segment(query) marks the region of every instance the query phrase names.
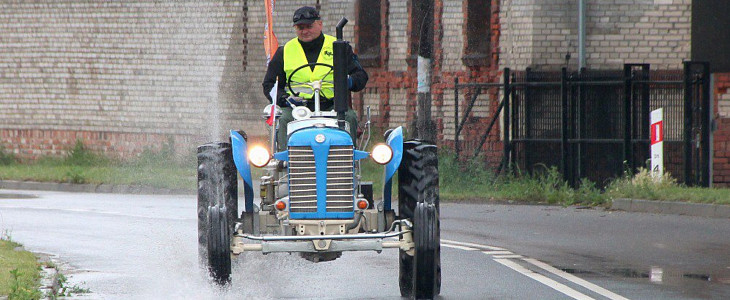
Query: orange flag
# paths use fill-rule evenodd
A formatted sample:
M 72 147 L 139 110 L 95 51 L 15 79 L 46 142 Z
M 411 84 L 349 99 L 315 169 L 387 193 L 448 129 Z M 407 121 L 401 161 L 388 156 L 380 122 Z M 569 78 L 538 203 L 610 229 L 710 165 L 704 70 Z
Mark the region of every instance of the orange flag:
M 275 0 L 265 0 L 266 15 L 266 19 L 264 41 L 264 45 L 267 58 L 267 66 L 270 61 L 278 48 L 278 41 L 274 33 L 273 28 L 273 12 Z M 278 83 L 274 85 L 274 86 L 270 92 L 272 100 L 272 103 L 270 115 L 266 122 L 269 126 L 273 126 L 274 124 L 275 106 L 277 97 L 276 93 L 278 89 Z

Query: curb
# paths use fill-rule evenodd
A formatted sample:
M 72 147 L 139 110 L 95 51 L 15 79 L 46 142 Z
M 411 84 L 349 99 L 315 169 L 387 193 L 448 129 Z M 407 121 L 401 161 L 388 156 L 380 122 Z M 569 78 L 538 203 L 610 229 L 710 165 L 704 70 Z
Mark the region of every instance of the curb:
M 615 210 L 619 210 L 633 212 L 639 212 L 665 214 L 682 215 L 716 218 L 730 218 L 730 206 L 726 205 L 681 202 L 661 201 L 644 200 L 636 199 L 621 199 L 613 199 L 610 209 Z
M 147 186 L 131 185 L 94 184 L 75 184 L 67 183 L 45 182 L 20 181 L 4 180 L 0 180 L 0 189 L 27 190 L 56 191 L 64 192 L 91 193 L 104 193 L 127 194 L 141 194 L 164 195 L 191 195 L 195 194 L 195 190 L 156 188 Z

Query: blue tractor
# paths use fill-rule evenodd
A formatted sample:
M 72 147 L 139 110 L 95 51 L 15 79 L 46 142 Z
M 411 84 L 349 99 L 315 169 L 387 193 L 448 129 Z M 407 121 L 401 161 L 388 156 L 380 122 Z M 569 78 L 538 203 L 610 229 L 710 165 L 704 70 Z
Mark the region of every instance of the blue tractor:
M 399 249 L 399 285 L 402 297 L 432 298 L 440 293 L 441 282 L 438 165 L 437 149 L 435 145 L 419 140 L 405 141 L 401 126 L 386 132 L 385 143 L 376 145 L 370 153 L 356 148 L 344 118 L 348 93 L 344 59 L 347 42 L 342 40 L 342 28 L 348 20 L 343 18 L 337 25 L 337 40 L 334 45 L 334 67 L 327 65 L 334 73 L 334 82 L 317 81 L 305 83 L 287 81 L 287 88 L 296 96 L 296 89 L 309 88 L 315 95 L 315 108 L 313 112 L 302 106 L 293 109 L 294 120 L 287 127 L 288 140 L 285 151 L 274 153 L 276 129 L 272 126 L 270 147 L 248 144 L 246 133 L 231 130 L 229 142 L 209 143 L 198 147 L 198 231 L 199 255 L 214 281 L 219 284 L 229 284 L 232 258 L 237 258 L 243 251 L 301 253 L 302 257 L 315 262 L 334 260 L 347 251 L 380 251 L 390 248 Z M 372 199 L 372 184 L 361 180 L 360 161 L 370 158 L 384 167 L 383 199 Z M 324 88 L 335 88 L 335 110 L 319 111 L 319 91 Z M 254 182 L 251 174 L 252 166 L 263 170 L 259 183 L 260 200 L 254 203 Z M 238 174 L 243 179 L 244 207 L 240 213 L 238 209 Z M 398 212 L 392 208 L 392 184 L 397 171 Z M 277 109 L 272 103 L 264 109 L 265 114 Z M 365 124 L 369 141 L 369 112 Z M 360 149 L 368 147 L 366 141 Z

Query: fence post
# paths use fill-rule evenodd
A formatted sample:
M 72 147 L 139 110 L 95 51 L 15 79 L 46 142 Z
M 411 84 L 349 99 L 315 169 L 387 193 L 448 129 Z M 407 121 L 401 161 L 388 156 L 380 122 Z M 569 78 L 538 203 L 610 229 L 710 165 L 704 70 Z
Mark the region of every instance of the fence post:
M 520 133 L 514 131 L 519 128 L 518 117 L 518 113 L 519 107 L 517 103 L 513 103 L 513 106 L 511 114 L 511 119 L 512 123 L 511 127 L 513 131 L 512 138 L 513 138 Z M 516 80 L 514 73 L 510 73 L 510 99 L 515 101 L 515 90 L 511 87 L 511 83 Z M 510 154 L 509 161 L 516 164 L 516 154 L 514 150 L 514 146 L 510 141 Z
M 455 145 L 455 149 L 457 162 L 459 158 L 460 149 L 459 142 L 459 135 L 460 133 L 457 127 L 459 127 L 459 102 L 458 98 L 459 94 L 458 91 L 458 87 L 459 81 L 458 76 L 455 76 L 454 81 L 454 110 L 455 108 L 454 117 L 454 126 L 455 126 L 454 130 L 455 138 L 454 136 Z
M 701 140 L 702 158 L 701 162 L 702 172 L 702 179 L 701 186 L 706 187 L 710 187 L 711 182 L 710 173 L 710 163 L 711 151 L 712 151 L 710 143 L 710 116 L 712 112 L 710 109 L 710 100 L 711 102 L 710 93 L 710 67 L 709 62 L 702 62 L 702 79 L 701 108 Z
M 632 83 L 632 66 L 626 63 L 624 66 L 625 89 L 624 110 L 624 143 L 623 147 L 624 153 L 623 160 L 633 173 L 635 167 L 634 165 L 631 140 L 632 136 L 632 117 L 631 115 L 633 98 Z
M 562 111 L 562 130 L 561 139 L 562 137 L 561 146 L 561 165 L 563 173 L 563 177 L 568 183 L 572 185 L 573 181 L 572 174 L 568 169 L 568 154 L 569 150 L 568 137 L 569 115 L 568 98 L 568 94 L 567 90 L 568 86 L 567 70 L 564 66 L 561 71 L 561 89 Z
M 684 135 L 684 170 L 685 184 L 689 186 L 694 185 L 691 174 L 692 172 L 692 137 L 691 139 L 693 125 L 692 120 L 692 89 L 691 62 L 685 60 L 684 65 Z
M 645 83 L 641 85 L 641 99 L 640 97 L 642 114 L 641 117 L 641 125 L 647 129 L 642 131 L 642 135 L 639 137 L 643 140 L 649 141 L 650 137 L 650 114 L 651 110 L 650 95 L 650 89 L 649 85 Z M 651 80 L 650 73 L 650 64 L 642 64 L 642 76 L 638 79 L 645 82 Z M 646 165 L 646 160 L 650 158 L 650 154 L 645 156 L 644 156 L 641 162 L 643 167 Z M 650 146 L 650 142 L 646 142 L 641 144 L 645 149 L 649 149 Z
M 509 157 L 511 149 L 510 134 L 510 89 L 511 89 L 509 80 L 510 80 L 510 68 L 504 68 L 503 78 L 504 82 L 504 95 L 503 99 L 504 103 L 503 116 L 503 131 L 504 135 L 503 150 L 503 163 L 506 168 L 510 162 Z

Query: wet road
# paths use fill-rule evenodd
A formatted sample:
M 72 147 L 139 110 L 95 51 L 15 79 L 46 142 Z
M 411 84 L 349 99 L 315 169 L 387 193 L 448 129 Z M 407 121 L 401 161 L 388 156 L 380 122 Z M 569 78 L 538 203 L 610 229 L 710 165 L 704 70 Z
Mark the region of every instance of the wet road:
M 535 206 L 510 205 L 442 204 L 443 272 L 442 299 L 730 299 L 730 220 L 693 217 L 611 212 L 601 210 Z M 155 196 L 16 191 L 0 190 L 0 230 L 8 230 L 13 239 L 24 244 L 29 250 L 51 254 L 68 264 L 71 272 L 70 283 L 91 289 L 93 293 L 82 298 L 95 299 L 207 299 L 276 298 L 399 299 L 396 251 L 346 253 L 336 261 L 316 264 L 304 260 L 295 255 L 247 253 L 234 261 L 233 284 L 229 289 L 220 290 L 212 286 L 197 265 L 195 196 Z M 33 194 L 38 198 L 20 197 L 12 194 Z

